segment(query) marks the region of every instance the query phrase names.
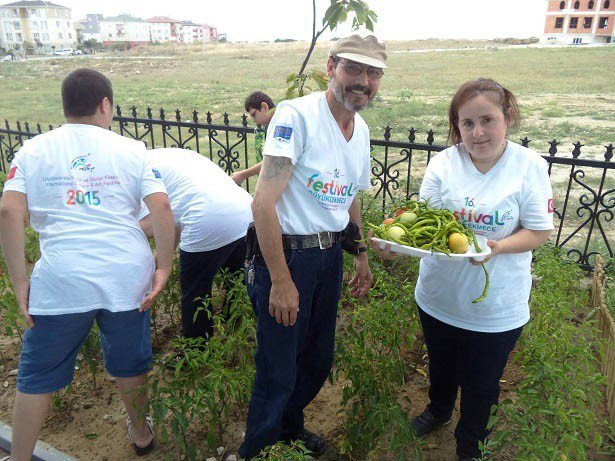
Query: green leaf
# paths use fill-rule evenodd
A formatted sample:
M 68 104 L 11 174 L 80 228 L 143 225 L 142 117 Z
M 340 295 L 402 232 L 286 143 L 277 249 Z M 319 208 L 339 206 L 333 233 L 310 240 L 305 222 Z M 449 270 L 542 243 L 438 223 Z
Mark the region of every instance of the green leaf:
M 97 438 L 98 438 L 98 434 L 94 433 L 87 433 L 89 434 L 85 434 L 85 438 L 90 439 L 88 440 L 93 440 Z

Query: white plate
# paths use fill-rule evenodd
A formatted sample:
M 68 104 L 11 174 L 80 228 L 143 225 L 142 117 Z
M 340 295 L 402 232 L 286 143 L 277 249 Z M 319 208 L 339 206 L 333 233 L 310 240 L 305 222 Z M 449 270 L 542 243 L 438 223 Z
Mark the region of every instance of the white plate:
M 481 261 L 492 252 L 487 244 L 487 238 L 481 235 L 476 235 L 476 236 L 481 252 L 476 252 L 473 244 L 471 244 L 465 254 L 455 254 L 451 253 L 450 256 L 439 252 L 434 252 L 400 244 L 382 239 L 374 238 L 372 239 L 379 244 L 380 249 L 384 250 L 386 244 L 391 244 L 391 252 L 401 254 L 418 257 L 432 256 L 440 260 L 453 261 L 459 261 L 466 260 L 469 258 L 473 258 L 477 261 Z

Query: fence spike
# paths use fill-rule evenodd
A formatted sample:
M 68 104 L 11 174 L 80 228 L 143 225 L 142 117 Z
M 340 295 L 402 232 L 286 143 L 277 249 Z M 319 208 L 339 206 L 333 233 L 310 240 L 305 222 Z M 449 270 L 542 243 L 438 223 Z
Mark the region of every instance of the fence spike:
M 199 114 L 197 110 L 194 110 L 193 113 L 193 121 L 194 123 L 198 123 L 198 114 Z
M 248 115 L 244 114 L 242 116 L 242 125 L 243 127 L 247 127 L 248 122 L 247 121 L 247 116 Z
M 581 154 L 581 149 L 584 145 L 579 141 L 575 142 L 577 143 L 573 143 L 574 148 L 572 152 L 572 155 L 574 159 L 578 158 Z
M 149 119 L 152 119 L 153 118 L 152 109 L 148 104 L 147 109 L 147 115 Z
M 390 140 L 391 136 L 391 127 L 387 125 L 385 128 L 384 137 L 386 141 Z
M 182 121 L 181 120 L 181 113 L 179 109 L 176 109 L 175 113 L 175 117 L 178 122 Z
M 408 138 L 411 143 L 415 142 L 416 138 L 416 131 L 414 127 L 411 127 L 409 130 L 409 134 Z
M 223 115 L 224 125 L 227 126 L 230 124 L 229 115 L 226 111 Z
M 212 124 L 212 115 L 210 111 L 208 111 L 206 115 L 207 115 L 206 120 L 207 120 L 207 124 Z
M 20 121 L 17 121 L 16 123 L 17 131 L 22 131 L 21 129 L 21 125 Z
M 434 132 L 431 128 L 428 132 L 427 141 L 428 144 L 431 145 L 433 144 L 434 140 Z
M 116 103 L 116 112 L 118 117 L 121 117 L 122 115 L 121 108 L 118 103 L 117 105 Z
M 559 142 L 554 139 L 555 140 L 553 140 L 549 142 L 550 146 L 549 151 L 550 156 L 555 156 L 555 155 L 557 152 L 557 147 L 559 144 Z
M 137 118 L 137 114 L 138 114 L 136 105 L 133 105 L 131 108 L 132 117 L 135 118 Z
M 614 147 L 612 143 L 607 146 L 604 147 L 606 147 L 606 151 L 604 157 L 606 161 L 610 161 L 612 159 L 613 155 Z
M 42 134 L 42 129 L 40 123 L 37 123 L 37 132 L 40 134 Z
M 27 120 L 25 123 L 25 129 L 27 133 L 30 133 L 30 128 L 29 123 Z
M 160 118 L 161 120 L 165 120 L 165 113 L 164 108 L 160 108 Z
M 523 147 L 528 147 L 531 141 L 526 135 L 524 138 L 520 140 L 522 144 Z

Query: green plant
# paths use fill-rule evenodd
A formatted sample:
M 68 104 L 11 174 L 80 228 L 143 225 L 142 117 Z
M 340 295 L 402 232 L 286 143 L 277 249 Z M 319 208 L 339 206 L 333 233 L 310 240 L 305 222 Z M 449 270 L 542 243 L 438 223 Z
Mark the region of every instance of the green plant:
M 306 448 L 302 442 L 298 441 L 290 444 L 280 442 L 263 450 L 259 456 L 255 458 L 255 461 L 306 461 L 314 459 L 310 454 L 311 452 Z
M 388 272 L 377 262 L 372 263 L 375 280 L 368 303 L 345 296 L 340 322 L 344 332 L 338 336 L 335 369 L 335 379 L 343 385 L 341 413 L 345 416 L 345 434 L 340 438 L 341 452 L 350 455 L 352 459 L 368 459 L 369 454 L 377 450 L 393 454 L 397 460 L 415 459 L 421 456 L 421 448 L 411 428 L 409 416 L 402 403 L 410 404 L 407 398 L 400 398 L 400 392 L 406 381 L 406 372 L 415 366 L 414 355 L 418 346 L 417 339 L 420 328 L 413 300 L 414 279 L 416 274 L 416 261 L 410 261 L 408 266 L 398 265 L 396 273 Z
M 180 338 L 175 339 L 171 344 L 177 351 L 177 359 L 171 372 L 164 372 L 165 363 L 161 363 L 161 372 L 151 377 L 151 401 L 153 416 L 161 430 L 162 440 L 166 441 L 173 436 L 177 448 L 189 459 L 196 459 L 200 456 L 199 448 L 191 439 L 191 431 L 202 432 L 209 447 L 212 448 L 221 441 L 226 426 L 232 413 L 247 405 L 253 380 L 253 358 L 255 339 L 255 319 L 243 285 L 237 279 L 227 294 L 230 303 L 228 317 L 224 314 L 213 315 L 215 333 L 209 340 Z
M 514 398 L 504 400 L 500 405 L 500 416 L 493 414 L 488 427 L 493 428 L 498 419 L 501 423 L 482 447 L 485 456 L 498 455 L 504 449 L 513 449 L 517 459 L 532 460 L 557 459 L 589 459 L 589 451 L 602 445 L 601 431 L 605 423 L 596 413 L 602 402 L 601 388 L 605 379 L 600 375 L 596 351 L 589 345 L 595 342 L 595 334 L 592 323 L 587 320 L 584 309 L 588 302 L 587 291 L 579 288 L 580 269 L 572 263 L 565 260 L 560 249 L 548 245 L 536 251 L 534 273 L 540 280 L 532 293 L 531 304 L 532 318 L 525 328 L 520 342 L 521 346 L 516 358 L 523 370 L 523 376 L 516 389 Z

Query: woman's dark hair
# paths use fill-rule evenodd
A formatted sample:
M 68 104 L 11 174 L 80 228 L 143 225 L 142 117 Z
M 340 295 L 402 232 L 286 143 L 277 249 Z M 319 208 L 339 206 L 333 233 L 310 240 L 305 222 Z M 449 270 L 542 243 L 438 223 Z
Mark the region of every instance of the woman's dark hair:
M 267 94 L 261 91 L 255 91 L 248 96 L 245 101 L 245 109 L 248 113 L 250 109 L 254 109 L 261 110 L 261 105 L 264 101 L 268 105 L 269 109 L 275 108 L 275 104 L 273 101 Z
M 64 113 L 66 117 L 76 117 L 93 115 L 102 101 L 106 96 L 112 104 L 113 102 L 113 92 L 110 80 L 100 72 L 91 69 L 81 68 L 72 72 L 63 80 L 61 89 Z
M 502 86 L 494 80 L 486 78 L 480 78 L 465 83 L 458 89 L 451 101 L 449 108 L 449 127 L 448 142 L 451 144 L 458 144 L 462 140 L 460 131 L 458 126 L 459 122 L 459 109 L 467 102 L 477 96 L 483 95 L 489 98 L 492 102 L 500 107 L 505 117 L 509 124 L 509 128 L 515 128 L 518 124 L 520 120 L 520 111 L 515 97 L 512 92 Z

